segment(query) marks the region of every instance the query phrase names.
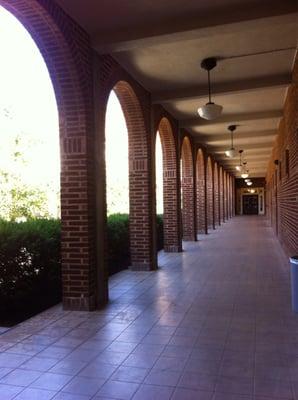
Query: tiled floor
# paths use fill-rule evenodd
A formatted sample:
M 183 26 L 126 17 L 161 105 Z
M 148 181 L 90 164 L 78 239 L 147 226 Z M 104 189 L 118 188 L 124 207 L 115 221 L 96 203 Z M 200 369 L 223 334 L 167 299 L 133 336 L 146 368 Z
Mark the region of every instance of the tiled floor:
M 131 399 L 138 400 L 241 400 L 298 399 L 298 316 L 290 312 L 289 267 L 279 245 L 261 217 L 236 217 L 209 235 L 200 237 L 198 243 L 187 243 L 182 254 L 160 254 L 159 271 L 151 273 L 121 272 L 110 280 L 111 302 L 104 310 L 92 313 L 80 312 L 65 312 L 56 307 L 0 335 L 0 400 L 47 400 Z

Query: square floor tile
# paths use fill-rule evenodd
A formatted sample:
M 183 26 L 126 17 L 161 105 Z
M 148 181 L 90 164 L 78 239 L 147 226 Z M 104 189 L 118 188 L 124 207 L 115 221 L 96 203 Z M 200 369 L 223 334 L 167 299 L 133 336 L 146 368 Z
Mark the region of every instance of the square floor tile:
M 41 372 L 35 371 L 25 370 L 19 369 L 15 369 L 7 375 L 0 380 L 1 385 L 2 384 L 7 384 L 19 386 L 27 386 L 29 385 L 37 379 L 41 374 Z
M 137 390 L 140 384 L 128 382 L 123 382 L 110 380 L 104 384 L 97 394 L 99 396 L 105 396 L 109 398 L 109 397 L 115 399 L 124 400 L 128 400 L 132 398 L 134 394 Z
M 212 392 L 201 391 L 189 389 L 177 388 L 174 392 L 173 397 L 172 395 L 171 400 L 213 400 L 213 397 L 214 393 Z
M 98 361 L 90 363 L 84 368 L 80 371 L 78 375 L 81 376 L 89 378 L 97 378 L 108 379 L 114 372 L 114 371 L 119 367 L 114 365 L 108 364 L 104 364 Z
M 142 384 L 136 393 L 133 397 L 133 400 L 168 400 L 170 399 L 174 389 L 169 387 L 155 386 Z
M 138 383 L 142 383 L 148 374 L 150 370 L 149 369 L 139 368 L 132 367 L 120 366 L 114 373 L 111 378 L 111 380 L 115 380 L 120 381 Z
M 74 377 L 67 385 L 63 387 L 62 391 L 65 392 L 76 394 L 87 395 L 91 396 L 96 394 L 99 389 L 101 388 L 105 381 L 105 379 L 95 378 L 78 377 Z
M 24 369 L 33 370 L 42 372 L 46 372 L 56 364 L 57 364 L 58 360 L 50 358 L 40 358 L 37 356 L 31 358 L 27 361 L 25 363 L 21 364 L 21 368 Z
M 41 375 L 36 381 L 31 384 L 31 387 L 50 390 L 57 391 L 61 390 L 72 378 L 72 376 L 57 374 L 46 372 Z
M 0 399 L 3 400 L 10 400 L 14 398 L 17 394 L 24 390 L 24 387 L 15 386 L 9 385 L 0 384 Z
M 55 391 L 49 391 L 40 389 L 32 388 L 25 388 L 16 398 L 15 396 L 15 400 L 52 400 L 56 393 Z
M 68 359 L 64 359 L 51 368 L 49 372 L 61 374 L 71 375 L 75 375 L 81 371 L 87 364 L 87 362 L 79 361 L 78 360 L 74 361 Z

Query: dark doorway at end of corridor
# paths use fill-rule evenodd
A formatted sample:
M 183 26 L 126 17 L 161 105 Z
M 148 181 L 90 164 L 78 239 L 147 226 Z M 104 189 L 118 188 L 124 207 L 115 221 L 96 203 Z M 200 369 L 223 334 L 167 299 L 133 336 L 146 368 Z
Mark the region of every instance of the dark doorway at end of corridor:
M 243 214 L 246 215 L 258 215 L 258 195 L 247 195 L 242 197 L 243 201 Z
M 265 178 L 262 177 L 258 178 L 250 178 L 249 185 L 246 180 L 238 177 L 235 181 L 235 186 L 236 194 L 235 192 L 236 204 L 236 214 L 241 215 L 265 215 Z

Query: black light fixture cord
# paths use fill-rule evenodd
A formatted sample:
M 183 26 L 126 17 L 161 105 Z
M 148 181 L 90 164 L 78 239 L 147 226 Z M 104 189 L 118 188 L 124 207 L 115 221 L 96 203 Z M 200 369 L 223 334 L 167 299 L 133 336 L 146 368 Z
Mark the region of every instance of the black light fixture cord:
M 231 131 L 231 149 L 233 149 L 233 131 Z
M 211 103 L 211 91 L 210 76 L 210 72 L 208 69 L 207 73 L 208 71 L 208 87 L 209 99 L 209 103 Z

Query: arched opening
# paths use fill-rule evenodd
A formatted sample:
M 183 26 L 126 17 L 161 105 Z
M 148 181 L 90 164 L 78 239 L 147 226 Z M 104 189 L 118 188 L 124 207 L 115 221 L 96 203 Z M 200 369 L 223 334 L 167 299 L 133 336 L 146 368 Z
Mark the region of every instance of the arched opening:
M 225 220 L 226 222 L 229 218 L 228 213 L 228 190 L 227 179 L 227 175 L 226 171 L 223 172 L 224 188 L 224 212 Z
M 54 89 L 46 63 L 37 45 L 24 26 L 14 15 L 0 6 L 0 46 L 1 50 L 0 79 L 0 193 L 1 200 L 0 209 L 0 324 L 13 324 L 47 308 L 61 301 L 60 208 L 60 158 L 58 112 Z
M 214 228 L 214 209 L 213 188 L 213 174 L 212 161 L 210 157 L 208 157 L 207 162 L 206 180 L 207 192 L 207 224 L 208 228 Z
M 196 179 L 197 181 L 196 186 L 197 194 L 196 198 L 197 208 L 197 225 L 198 233 L 207 233 L 206 218 L 206 205 L 205 182 L 205 168 L 204 155 L 202 149 L 199 149 L 197 153 L 196 168 Z
M 144 121 L 144 115 L 135 91 L 128 82 L 120 80 L 112 87 L 117 97 L 124 115 L 128 134 L 128 158 L 129 194 L 129 228 L 130 268 L 140 270 L 151 270 L 156 268 L 156 253 L 153 243 L 153 227 L 155 224 L 152 217 L 154 208 L 151 200 L 152 192 L 151 162 L 147 128 Z
M 161 215 L 161 217 L 164 213 L 163 186 L 163 158 L 161 140 L 159 130 L 156 135 L 155 154 L 155 159 L 156 181 L 156 209 L 157 215 Z
M 105 150 L 106 172 L 106 198 L 107 220 L 107 237 L 108 273 L 111 275 L 129 266 L 131 261 L 130 256 L 129 233 L 129 188 L 128 153 L 128 135 L 125 117 L 122 110 L 121 105 L 114 91 L 112 90 L 108 99 L 106 110 L 105 125 Z
M 182 225 L 183 239 L 187 241 L 196 241 L 196 228 L 194 200 L 195 195 L 194 192 L 194 184 L 193 161 L 191 143 L 188 137 L 185 136 L 182 143 L 181 154 L 181 186 L 182 190 L 181 199 Z
M 94 147 L 92 143 L 92 134 L 94 119 L 91 103 L 93 96 L 93 85 L 86 85 L 82 78 L 83 73 L 91 75 L 92 70 L 91 57 L 81 57 L 84 51 L 89 54 L 89 43 L 87 34 L 83 30 L 77 29 L 72 31 L 72 41 L 70 46 L 68 25 L 71 21 L 58 17 L 60 11 L 55 2 L 43 2 L 16 0 L 12 2 L 8 0 L 1 0 L 1 5 L 13 14 L 25 27 L 35 42 L 45 60 L 54 88 L 58 105 L 61 161 L 61 258 L 63 301 L 64 308 L 69 309 L 92 310 L 96 304 L 96 274 L 97 266 L 95 234 L 96 228 L 96 223 L 94 202 L 95 198 L 94 193 L 91 189 L 94 185 Z M 78 284 L 78 272 L 80 276 L 80 283 Z M 80 42 L 80 50 L 76 44 Z
M 223 222 L 225 221 L 224 208 L 224 185 L 223 174 L 223 170 L 222 166 L 220 166 L 219 171 L 219 202 L 220 212 L 219 210 L 220 216 L 220 221 Z
M 233 182 L 233 178 L 230 174 L 229 180 L 230 178 L 230 211 L 231 219 L 234 215 L 234 191 Z
M 227 175 L 227 179 L 226 177 L 227 181 L 227 215 L 229 219 L 231 215 L 230 214 L 230 199 L 231 201 L 230 194 L 230 181 L 229 177 L 230 179 L 228 172 Z
M 167 118 L 163 117 L 161 120 L 158 127 L 158 131 L 156 139 L 156 159 L 157 203 L 157 214 L 162 208 L 163 212 L 163 226 L 164 248 L 165 252 L 180 252 L 182 247 L 181 239 L 178 204 L 179 205 L 178 191 L 179 187 L 178 182 L 176 147 L 172 130 L 170 123 Z M 161 200 L 161 185 L 163 189 L 163 197 Z
M 161 138 L 158 130 L 156 134 L 155 153 L 155 190 L 156 212 L 156 239 L 157 251 L 161 250 L 164 246 L 164 225 L 163 227 L 164 219 L 164 196 L 163 173 L 163 154 L 162 149 Z
M 213 173 L 214 179 L 214 222 L 215 226 L 218 225 L 220 225 L 219 215 L 219 186 L 218 169 L 218 165 L 215 161 L 214 166 L 214 175 Z

